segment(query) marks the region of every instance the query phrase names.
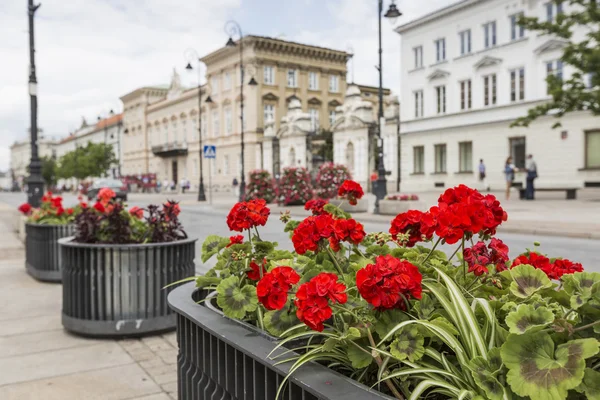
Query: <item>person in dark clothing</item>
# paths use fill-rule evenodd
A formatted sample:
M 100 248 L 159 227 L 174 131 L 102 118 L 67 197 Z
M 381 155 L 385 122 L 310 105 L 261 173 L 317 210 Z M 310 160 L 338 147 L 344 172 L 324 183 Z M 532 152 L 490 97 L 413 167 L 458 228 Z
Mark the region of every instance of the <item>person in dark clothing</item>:
M 529 154 L 527 158 L 527 163 L 526 168 L 527 172 L 526 183 L 526 187 L 525 198 L 528 200 L 534 200 L 535 192 L 534 184 L 534 180 L 538 177 L 537 172 L 537 166 L 531 154 Z

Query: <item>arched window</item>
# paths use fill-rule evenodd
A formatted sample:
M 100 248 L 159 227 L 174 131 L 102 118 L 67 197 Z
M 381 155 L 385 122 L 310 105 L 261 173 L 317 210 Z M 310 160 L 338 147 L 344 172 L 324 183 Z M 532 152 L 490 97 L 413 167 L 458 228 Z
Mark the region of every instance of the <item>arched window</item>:
M 353 176 L 354 174 L 355 176 L 354 165 L 355 156 L 354 151 L 354 146 L 352 142 L 349 142 L 346 147 L 345 158 L 345 164 Z

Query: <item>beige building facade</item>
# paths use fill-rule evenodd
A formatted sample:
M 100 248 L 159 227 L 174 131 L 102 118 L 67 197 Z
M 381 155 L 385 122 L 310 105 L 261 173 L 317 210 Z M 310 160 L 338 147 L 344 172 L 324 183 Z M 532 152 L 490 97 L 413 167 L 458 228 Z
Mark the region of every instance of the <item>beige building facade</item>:
M 14 142 L 10 148 L 10 153 L 11 157 L 10 162 L 10 170 L 13 180 L 21 187 L 23 187 L 29 174 L 27 169 L 31 160 L 31 142 L 28 140 Z M 38 140 L 38 154 L 40 158 L 47 157 L 52 157 L 56 155 L 55 151 L 56 141 L 52 139 L 41 137 Z

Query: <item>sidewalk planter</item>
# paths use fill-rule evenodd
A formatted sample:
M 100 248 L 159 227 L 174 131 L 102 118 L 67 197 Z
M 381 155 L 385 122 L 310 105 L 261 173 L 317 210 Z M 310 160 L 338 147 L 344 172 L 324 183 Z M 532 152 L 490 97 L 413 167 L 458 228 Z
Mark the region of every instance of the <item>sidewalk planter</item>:
M 163 243 L 118 245 L 108 244 L 89 244 L 72 242 L 73 238 L 59 239 L 63 261 L 63 303 L 62 324 L 69 331 L 86 336 L 103 337 L 130 337 L 173 330 L 175 326 L 175 314 L 167 306 L 167 296 L 173 287 L 163 289 L 166 285 L 194 275 L 195 239 Z
M 25 250 L 26 260 L 25 264 L 26 270 L 31 276 L 41 281 L 52 282 L 60 282 L 62 278 L 61 265 L 61 255 L 58 240 L 73 235 L 75 227 L 71 224 L 61 225 L 53 225 L 25 223 Z
M 406 212 L 410 210 L 418 210 L 423 211 L 424 205 L 423 203 L 417 200 L 380 200 L 379 204 L 379 208 L 380 214 L 385 215 L 397 215 Z
M 196 290 L 195 283 L 191 282 L 177 288 L 169 294 L 169 305 L 177 313 L 177 336 L 179 348 L 178 363 L 178 400 L 221 399 L 274 400 L 280 383 L 288 373 L 291 363 L 275 365 L 278 360 L 269 359 L 268 354 L 277 346 L 267 335 L 245 327 L 238 321 L 234 321 L 196 303 L 199 294 Z M 373 389 L 370 389 L 321 365 L 314 363 L 302 367 L 294 373 L 279 399 L 286 400 L 298 399 L 311 400 L 382 400 L 391 398 Z
M 351 205 L 346 201 L 342 202 L 341 209 L 346 212 L 353 213 L 358 213 L 367 212 L 369 203 L 368 202 L 368 198 L 364 197 L 358 200 L 357 199 L 357 204 L 355 206 Z M 336 201 L 337 200 L 333 200 L 332 201 L 335 205 Z

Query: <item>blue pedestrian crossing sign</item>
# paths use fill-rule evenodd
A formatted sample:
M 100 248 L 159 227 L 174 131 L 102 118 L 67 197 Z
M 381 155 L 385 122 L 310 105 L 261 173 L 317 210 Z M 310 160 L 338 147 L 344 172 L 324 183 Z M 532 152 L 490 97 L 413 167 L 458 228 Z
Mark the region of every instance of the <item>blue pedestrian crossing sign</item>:
M 217 158 L 216 157 L 216 146 L 212 145 L 205 145 L 203 151 L 204 158 L 211 159 Z

